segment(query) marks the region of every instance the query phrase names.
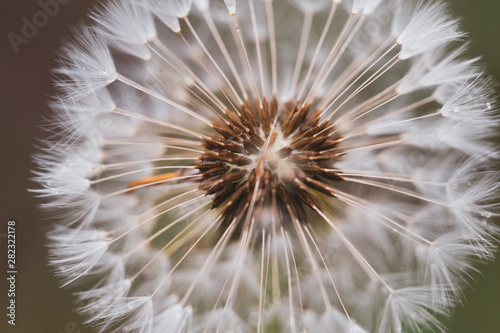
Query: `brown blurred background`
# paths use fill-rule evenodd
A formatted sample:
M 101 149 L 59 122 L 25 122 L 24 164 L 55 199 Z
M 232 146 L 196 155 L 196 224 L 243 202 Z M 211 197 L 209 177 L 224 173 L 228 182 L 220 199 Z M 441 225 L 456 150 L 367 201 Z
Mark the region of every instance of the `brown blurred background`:
M 35 138 L 41 136 L 38 126 L 42 116 L 48 112 L 46 101 L 53 92 L 49 70 L 55 66 L 54 54 L 62 38 L 68 34 L 70 26 L 75 24 L 86 14 L 88 7 L 98 2 L 94 0 L 58 0 L 61 4 L 56 13 L 29 39 L 20 45 L 17 53 L 13 50 L 7 35 L 11 32 L 21 35 L 24 17 L 29 20 L 41 10 L 39 0 L 2 0 L 0 11 L 0 69 L 0 113 L 0 249 L 0 332 L 53 333 L 76 333 L 93 332 L 83 326 L 79 317 L 72 312 L 72 298 L 69 292 L 57 288 L 55 281 L 46 265 L 43 230 L 50 222 L 41 219 L 34 200 L 25 189 L 33 185 L 27 180 L 33 167 L 30 155 L 34 150 Z M 454 333 L 500 333 L 500 260 L 482 269 L 483 276 L 475 274 L 475 282 L 467 292 L 467 301 L 462 308 L 458 308 L 448 323 L 448 331 Z M 500 0 L 449 0 L 456 15 L 463 17 L 463 29 L 470 32 L 474 55 L 483 55 L 484 62 L 488 64 L 490 72 L 500 81 Z M 7 326 L 6 240 L 7 223 L 10 219 L 16 221 L 17 266 L 16 307 L 16 327 Z

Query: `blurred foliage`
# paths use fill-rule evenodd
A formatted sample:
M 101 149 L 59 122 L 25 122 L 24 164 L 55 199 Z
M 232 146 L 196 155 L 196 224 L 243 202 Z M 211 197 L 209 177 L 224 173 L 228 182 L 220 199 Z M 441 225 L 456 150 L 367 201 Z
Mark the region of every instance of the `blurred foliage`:
M 476 332 L 487 333 L 500 333 L 500 254 L 496 253 L 498 259 L 494 264 L 481 266 L 481 274 L 473 274 L 474 280 L 465 294 L 466 301 L 463 308 L 458 307 L 448 326 L 448 333 L 472 333 Z M 481 55 L 483 61 L 487 66 L 489 73 L 495 76 L 500 83 L 500 0 L 451 0 L 450 4 L 454 14 L 463 18 L 462 24 L 463 30 L 467 31 L 472 42 L 471 50 L 474 56 Z M 500 97 L 500 90 L 497 85 L 497 90 Z

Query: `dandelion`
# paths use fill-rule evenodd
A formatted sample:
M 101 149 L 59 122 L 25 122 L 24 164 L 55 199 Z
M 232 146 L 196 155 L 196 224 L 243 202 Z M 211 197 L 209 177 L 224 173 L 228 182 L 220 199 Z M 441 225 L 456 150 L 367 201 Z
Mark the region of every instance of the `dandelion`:
M 443 2 L 372 0 L 212 0 L 113 0 L 92 11 L 88 24 L 79 28 L 60 51 L 60 67 L 56 70 L 58 94 L 52 104 L 54 114 L 46 124 L 49 134 L 35 158 L 39 166 L 35 176 L 41 187 L 33 191 L 45 199 L 43 207 L 58 222 L 48 234 L 50 261 L 62 285 L 74 288 L 79 312 L 100 332 L 395 332 L 444 331 L 440 320 L 459 302 L 475 263 L 492 259 L 495 246 L 493 217 L 497 216 L 498 175 L 493 170 L 498 154 L 492 140 L 498 128 L 493 83 L 475 59 L 468 58 L 465 36 Z

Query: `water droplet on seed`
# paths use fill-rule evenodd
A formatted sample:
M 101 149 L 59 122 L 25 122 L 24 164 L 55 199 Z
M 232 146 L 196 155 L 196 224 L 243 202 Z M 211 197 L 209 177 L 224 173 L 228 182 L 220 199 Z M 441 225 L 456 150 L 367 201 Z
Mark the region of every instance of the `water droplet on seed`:
M 483 211 L 481 212 L 481 216 L 482 216 L 486 218 L 490 218 L 492 214 L 491 212 L 487 211 Z

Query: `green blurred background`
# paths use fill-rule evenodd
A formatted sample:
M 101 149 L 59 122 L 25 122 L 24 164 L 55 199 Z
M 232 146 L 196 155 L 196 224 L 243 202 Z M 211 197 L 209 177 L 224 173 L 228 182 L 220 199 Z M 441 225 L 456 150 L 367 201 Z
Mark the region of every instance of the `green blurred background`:
M 7 38 L 9 32 L 20 33 L 24 17 L 30 18 L 41 9 L 38 0 L 2 0 L 0 10 L 1 43 L 0 48 L 1 87 L 0 92 L 0 138 L 0 169 L 0 308 L 5 309 L 7 305 L 6 279 L 6 242 L 3 236 L 7 230 L 7 221 L 14 219 L 17 223 L 17 324 L 15 328 L 7 325 L 6 310 L 0 310 L 0 332 L 55 333 L 76 333 L 93 332 L 83 326 L 79 317 L 72 312 L 72 297 L 68 292 L 57 288 L 55 281 L 46 266 L 43 230 L 49 222 L 42 220 L 34 202 L 25 189 L 32 186 L 27 180 L 33 167 L 30 157 L 34 150 L 35 138 L 41 136 L 38 128 L 42 115 L 47 113 L 46 99 L 53 93 L 49 69 L 55 67 L 54 54 L 61 39 L 68 34 L 69 28 L 85 16 L 88 8 L 97 0 L 58 0 L 62 3 L 57 14 L 48 21 L 27 44 L 20 44 L 18 53 L 14 52 Z M 458 308 L 448 323 L 448 333 L 500 333 L 500 261 L 482 268 L 482 275 L 475 275 L 475 281 L 466 293 L 467 300 L 463 308 Z M 483 55 L 483 61 L 488 64 L 489 70 L 500 82 L 500 0 L 449 0 L 454 13 L 463 18 L 463 30 L 470 32 L 474 55 Z

